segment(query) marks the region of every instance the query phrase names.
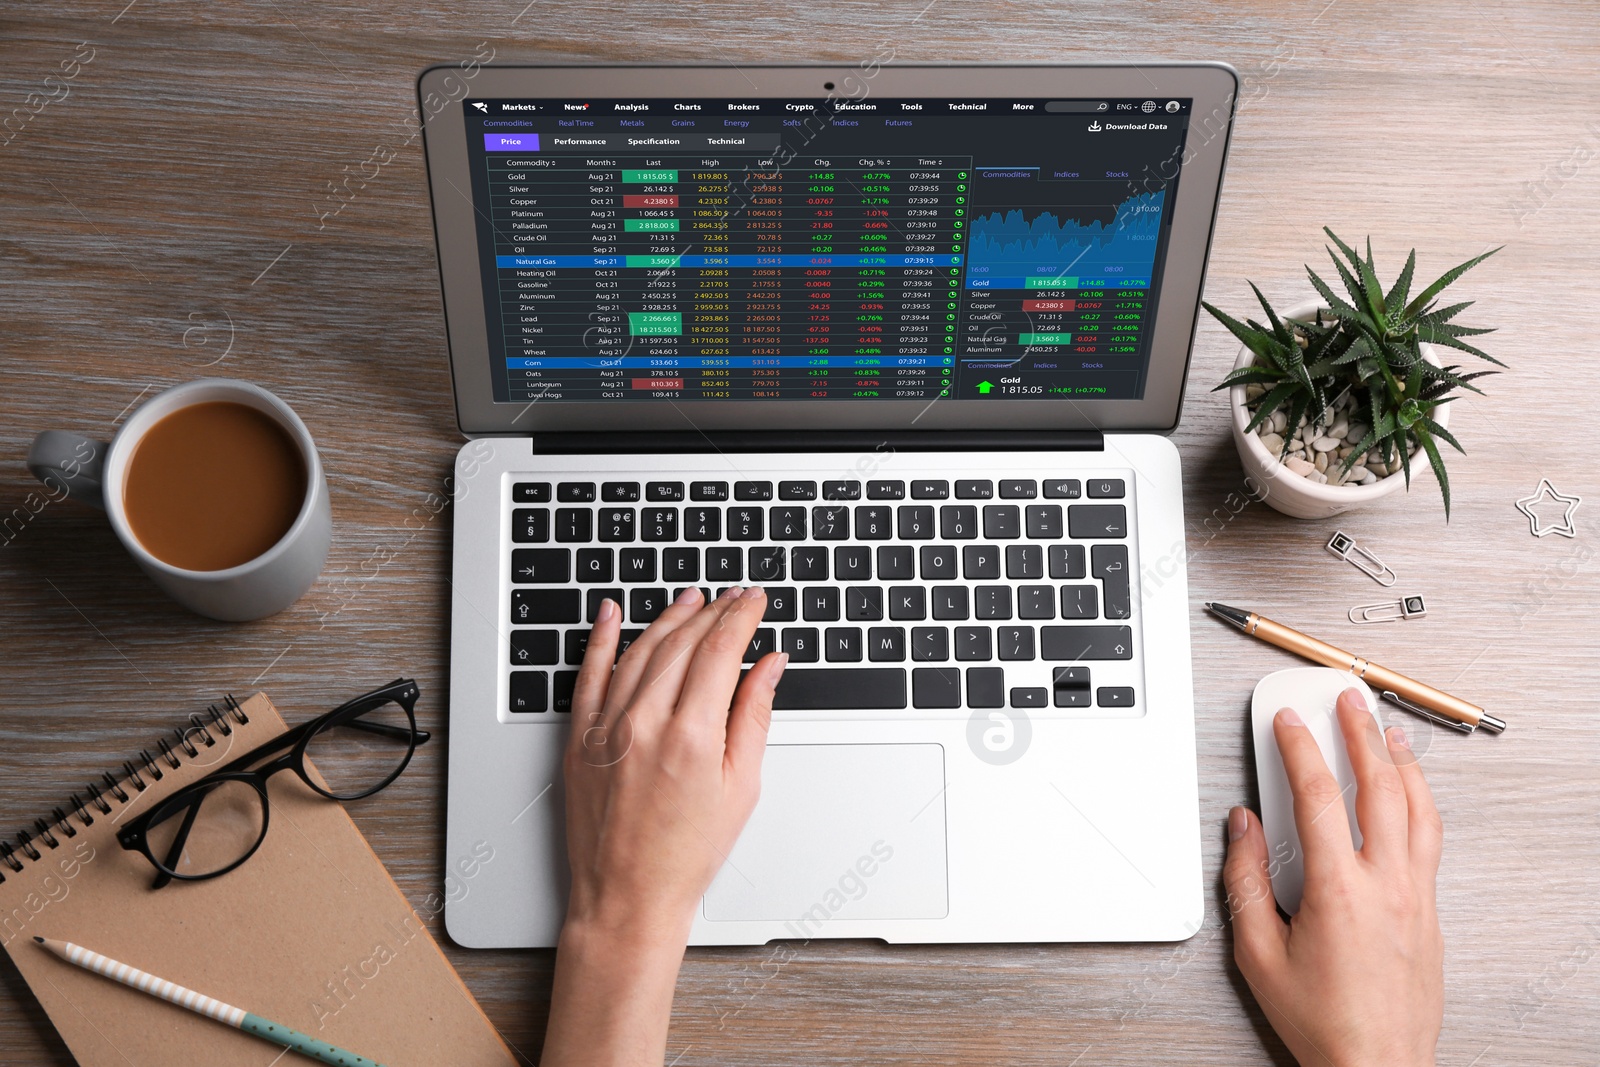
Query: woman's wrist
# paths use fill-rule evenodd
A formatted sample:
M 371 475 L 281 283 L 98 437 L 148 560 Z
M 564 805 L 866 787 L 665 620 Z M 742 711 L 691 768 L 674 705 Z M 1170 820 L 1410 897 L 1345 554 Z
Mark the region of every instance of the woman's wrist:
M 618 922 L 603 922 L 569 916 L 560 935 L 550 1023 L 542 1062 L 554 1067 L 660 1062 L 660 1051 L 665 1045 L 675 984 L 687 937 L 688 923 L 647 921 L 641 916 Z

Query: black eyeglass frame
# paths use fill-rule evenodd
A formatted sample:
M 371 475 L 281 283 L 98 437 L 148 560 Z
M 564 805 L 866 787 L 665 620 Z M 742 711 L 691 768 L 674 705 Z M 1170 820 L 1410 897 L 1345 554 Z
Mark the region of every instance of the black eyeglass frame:
M 326 713 L 297 726 L 188 785 L 117 832 L 117 840 L 123 849 L 141 852 L 158 872 L 153 888 L 160 889 L 174 880 L 203 881 L 229 873 L 250 859 L 265 839 L 271 818 L 266 781 L 279 772 L 291 768 L 306 785 L 329 800 L 344 801 L 363 799 L 388 786 L 406 769 L 418 745 L 426 743 L 432 735 L 416 726 L 414 708 L 420 692 L 413 679 L 403 678 L 355 698 Z M 223 868 L 200 875 L 180 873 L 174 869 L 205 797 L 224 781 L 240 781 L 255 789 L 261 800 L 262 824 L 255 842 L 240 858 Z M 396 738 L 406 736 L 408 751 L 388 777 L 376 785 L 355 794 L 339 795 L 319 785 L 306 770 L 305 751 L 317 734 L 338 725 Z M 175 816 L 184 806 L 188 809 L 164 861 L 157 858 L 150 846 L 147 835 L 150 828 Z M 391 724 L 361 721 L 360 717 L 392 701 L 404 709 L 410 725 L 409 730 Z M 287 747 L 289 751 L 269 763 L 250 771 L 241 769 Z

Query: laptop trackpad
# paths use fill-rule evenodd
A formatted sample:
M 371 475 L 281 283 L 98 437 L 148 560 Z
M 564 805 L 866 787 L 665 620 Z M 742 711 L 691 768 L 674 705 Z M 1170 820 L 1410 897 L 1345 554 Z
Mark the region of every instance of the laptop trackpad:
M 861 744 L 857 745 L 771 745 L 764 756 L 761 797 L 749 823 L 704 899 L 705 917 L 711 921 L 785 921 L 799 937 L 819 936 L 830 920 L 941 919 L 948 913 L 943 749 L 938 744 Z

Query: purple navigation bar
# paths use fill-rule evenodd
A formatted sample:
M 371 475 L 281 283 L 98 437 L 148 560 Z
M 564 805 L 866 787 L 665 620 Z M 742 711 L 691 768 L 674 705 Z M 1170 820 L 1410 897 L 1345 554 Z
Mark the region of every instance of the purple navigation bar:
M 485 149 L 490 152 L 502 151 L 503 152 L 538 151 L 540 147 L 538 133 L 484 133 Z

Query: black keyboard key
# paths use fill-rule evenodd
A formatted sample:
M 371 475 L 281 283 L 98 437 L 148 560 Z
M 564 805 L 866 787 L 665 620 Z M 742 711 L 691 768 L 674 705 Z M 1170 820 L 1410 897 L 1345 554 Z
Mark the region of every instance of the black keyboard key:
M 815 628 L 796 628 L 792 627 L 782 630 L 782 651 L 788 654 L 793 663 L 817 662 L 819 657 L 819 631 Z
M 581 592 L 576 589 L 536 589 L 513 589 L 511 603 L 511 622 L 516 625 L 556 623 L 576 623 L 581 621 Z
M 934 508 L 930 506 L 902 506 L 897 509 L 898 527 L 898 537 L 903 540 L 922 540 L 931 539 L 934 535 Z
M 969 545 L 963 547 L 963 577 L 974 580 L 997 579 L 1001 577 L 1001 555 L 998 546 L 990 545 Z
M 1060 588 L 1061 598 L 1061 619 L 1066 620 L 1091 620 L 1099 617 L 1099 608 L 1098 591 L 1094 585 L 1064 585 Z
M 587 648 L 587 642 L 591 631 L 587 629 L 580 630 L 568 630 L 565 636 L 565 662 L 570 665 L 581 665 Z
M 914 708 L 923 709 L 961 708 L 960 668 L 917 668 L 912 671 L 912 700 Z
M 845 589 L 845 618 L 850 621 L 877 621 L 884 619 L 883 588 L 876 586 L 850 586 Z
M 1068 508 L 1068 524 L 1070 536 L 1075 539 L 1120 539 L 1127 536 L 1128 528 L 1125 505 L 1073 505 Z
M 1060 539 L 1064 532 L 1061 505 L 1031 505 L 1026 508 L 1026 533 L 1029 538 L 1040 539 Z
M 859 540 L 884 540 L 892 537 L 892 509 L 886 506 L 863 505 L 855 507 L 855 537 Z
M 523 482 L 513 484 L 511 498 L 514 503 L 549 503 L 552 499 L 552 487 L 548 482 L 534 483 Z
M 770 520 L 771 538 L 776 541 L 788 540 L 793 541 L 805 540 L 807 536 L 807 509 L 803 507 L 771 507 L 770 512 Z
M 952 540 L 973 539 L 978 535 L 977 507 L 970 505 L 947 505 L 940 508 L 940 519 L 941 537 Z
M 538 664 L 556 664 L 559 660 L 559 647 L 558 632 L 554 630 L 513 630 L 510 634 L 510 661 L 512 666 L 528 666 Z
M 879 480 L 867 482 L 867 500 L 900 500 L 905 498 L 906 486 L 904 482 L 899 480 Z
M 1002 480 L 999 484 L 999 494 L 1002 499 L 1034 499 L 1037 495 L 1037 483 L 1031 479 L 1026 480 Z
M 1125 485 L 1123 479 L 1089 479 L 1087 496 L 1091 499 L 1122 499 L 1125 495 Z
M 1096 702 L 1098 706 L 1110 708 L 1126 708 L 1135 706 L 1135 690 L 1131 687 L 1098 687 L 1096 691 Z
M 643 628 L 629 628 L 620 631 L 618 645 L 616 651 L 616 656 L 618 660 L 645 632 Z
M 676 508 L 644 508 L 641 513 L 641 540 L 648 542 L 670 542 L 678 540 L 678 512 Z
M 994 487 L 992 481 L 986 480 L 956 480 L 956 498 L 961 499 L 992 499 L 994 495 Z
M 1127 546 L 1123 545 L 1094 545 L 1091 550 L 1092 574 L 1103 581 L 1105 601 L 1105 616 L 1109 619 L 1125 619 L 1131 617 L 1131 589 Z
M 729 497 L 729 488 L 726 482 L 707 481 L 691 482 L 690 489 L 690 498 L 695 501 L 727 501 Z
M 836 547 L 834 551 L 834 571 L 836 580 L 844 581 L 855 580 L 866 580 L 871 578 L 871 550 L 865 546 L 849 545 Z
M 621 550 L 619 561 L 619 580 L 630 583 L 655 581 L 657 573 L 657 559 L 656 550 L 651 548 Z
M 888 589 L 888 608 L 889 618 L 895 620 L 922 620 L 927 617 L 926 590 L 923 586 L 895 586 Z
M 773 710 L 890 710 L 906 708 L 906 672 L 904 668 L 887 667 L 883 668 L 815 668 L 786 670 L 775 692 Z
M 1010 690 L 1010 707 L 1022 709 L 1047 707 L 1048 691 L 1042 687 L 1017 687 Z
M 939 500 L 948 499 L 950 492 L 950 483 L 945 480 L 925 480 L 911 482 L 911 499 L 932 499 Z
M 981 585 L 973 588 L 974 618 L 982 620 L 1009 620 L 1012 616 L 1011 588 L 1004 585 Z
M 650 502 L 679 502 L 685 499 L 684 483 L 680 482 L 650 482 L 646 484 L 645 499 Z
M 514 584 L 565 584 L 571 580 L 571 549 L 514 549 L 512 553 L 511 580 Z
M 911 637 L 912 660 L 928 662 L 942 662 L 949 659 L 949 631 L 943 627 L 913 627 Z
M 1041 658 L 1052 661 L 1126 660 L 1132 658 L 1132 627 L 1125 625 L 1076 625 L 1072 626 L 1045 626 L 1040 629 Z
M 635 510 L 631 508 L 606 508 L 599 511 L 599 534 L 598 538 L 599 542 L 619 543 L 632 542 L 635 538 Z
M 968 588 L 964 586 L 936 586 L 931 590 L 932 616 L 934 620 L 966 620 L 969 616 Z
M 769 622 L 791 622 L 796 620 L 798 609 L 798 595 L 796 589 L 789 587 L 774 587 L 765 589 L 767 596 L 767 607 L 762 621 Z
M 737 582 L 742 580 L 742 552 L 735 548 L 707 548 L 705 552 L 705 580 L 712 582 Z
M 600 588 L 586 590 L 586 610 L 585 621 L 592 624 L 597 620 L 600 606 L 603 600 L 609 599 L 620 607 L 624 604 L 624 591 L 620 588 Z
M 988 505 L 983 508 L 983 525 L 985 537 L 1000 540 L 1015 539 L 1021 536 L 1021 521 L 1020 510 L 1017 505 Z
M 667 548 L 662 551 L 662 577 L 663 581 L 693 584 L 699 580 L 699 550 L 691 548 Z
M 955 660 L 960 661 L 988 661 L 992 656 L 992 635 L 989 627 L 957 627 L 954 632 L 954 642 Z
M 1048 499 L 1077 499 L 1081 497 L 1081 483 L 1075 479 L 1047 479 L 1044 483 L 1044 497 Z
M 1090 705 L 1091 689 L 1091 678 L 1089 668 L 1080 666 L 1054 667 L 1052 682 L 1055 707 L 1086 707 Z
M 1044 577 L 1044 551 L 1042 546 L 1021 544 L 1005 546 L 1006 574 L 1009 579 L 1040 579 Z
M 786 501 L 809 501 L 817 498 L 817 483 L 813 481 L 780 481 L 778 489 L 778 499 Z
M 966 672 L 967 698 L 967 706 L 973 708 L 999 708 L 1005 706 L 1005 677 L 1003 668 L 991 667 L 987 668 L 968 668 Z
M 577 573 L 576 580 L 583 583 L 596 583 L 614 581 L 614 550 L 609 548 L 588 548 L 577 550 Z
M 586 508 L 557 508 L 555 518 L 555 538 L 557 542 L 572 543 L 584 543 L 592 540 L 592 512 Z
M 734 499 L 738 501 L 770 501 L 773 497 L 773 483 L 769 481 L 739 481 L 734 483 Z
M 879 546 L 876 553 L 879 580 L 887 581 L 911 579 L 915 577 L 914 562 L 914 552 L 911 546 Z
M 893 662 L 904 661 L 906 657 L 906 631 L 900 627 L 871 627 L 867 633 L 868 659 L 877 662 Z
M 856 627 L 828 627 L 824 633 L 824 646 L 826 659 L 831 662 L 851 662 L 860 661 L 862 657 L 862 631 Z
M 996 635 L 999 659 L 1003 661 L 1027 661 L 1035 658 L 1035 636 L 1033 626 L 1021 626 L 1019 627 L 1001 627 L 997 629 Z
M 752 582 L 765 583 L 784 581 L 786 551 L 782 547 L 761 546 L 748 549 L 749 576 Z
M 601 501 L 606 502 L 617 502 L 621 503 L 636 502 L 640 501 L 640 486 L 638 482 L 604 482 L 601 488 Z
M 519 543 L 544 543 L 550 540 L 550 517 L 549 510 L 544 508 L 529 508 L 525 509 L 514 509 L 512 524 L 512 541 Z
M 764 539 L 764 510 L 759 507 L 734 507 L 727 510 L 727 539 L 731 541 L 758 541 Z
M 816 540 L 844 540 L 849 538 L 849 508 L 845 506 L 831 506 L 823 505 L 812 508 L 813 532 L 812 536 Z
M 548 705 L 547 696 L 548 676 L 546 671 L 513 671 L 510 675 L 509 698 L 509 710 L 514 713 L 522 712 L 535 713 L 546 712 Z
M 638 623 L 649 623 L 655 621 L 669 604 L 667 591 L 663 588 L 642 588 L 631 590 L 629 597 L 629 620 Z
M 552 690 L 551 711 L 558 713 L 570 713 L 572 709 L 578 672 L 564 670 L 554 672 Z
M 1055 588 L 1047 585 L 1024 585 L 1017 588 L 1017 613 L 1019 619 L 1053 619 L 1055 615 Z
M 949 580 L 957 577 L 957 553 L 954 546 L 942 545 L 940 546 L 923 546 L 920 550 L 920 575 L 923 580 Z
M 683 536 L 686 541 L 721 541 L 721 509 L 713 507 L 688 507 L 683 510 Z
M 861 499 L 861 482 L 853 480 L 843 480 L 841 481 L 824 481 L 822 487 L 822 495 L 824 500 L 833 501 L 851 501 Z
M 820 547 L 792 547 L 790 561 L 791 579 L 798 582 L 823 581 L 828 580 L 828 551 Z
M 744 653 L 743 662 L 747 664 L 752 664 L 758 661 L 761 657 L 777 650 L 777 633 L 774 629 L 767 627 L 761 627 L 756 630 Z
M 1048 549 L 1049 574 L 1052 579 L 1081 579 L 1087 576 L 1085 547 L 1081 545 L 1050 545 Z
M 596 488 L 593 482 L 563 482 L 558 484 L 556 496 L 559 502 L 574 503 L 594 502 L 596 497 Z
M 837 621 L 840 617 L 840 590 L 832 585 L 824 587 L 808 587 L 802 593 L 802 614 L 805 621 Z

